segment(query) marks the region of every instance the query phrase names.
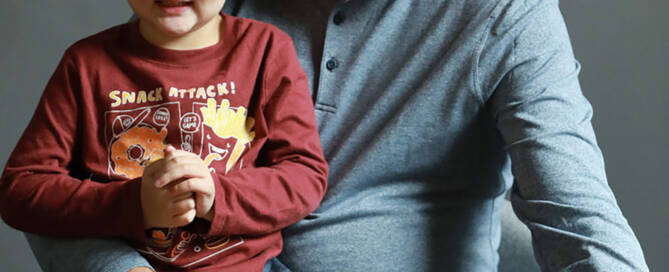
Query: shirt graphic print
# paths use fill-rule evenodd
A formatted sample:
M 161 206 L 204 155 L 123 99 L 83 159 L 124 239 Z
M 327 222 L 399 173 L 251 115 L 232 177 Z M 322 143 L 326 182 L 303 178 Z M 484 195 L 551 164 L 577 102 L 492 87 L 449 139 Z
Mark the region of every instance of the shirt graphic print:
M 180 149 L 197 154 L 203 159 L 212 173 L 222 172 L 227 173 L 236 165 L 241 168 L 243 164 L 242 155 L 250 146 L 255 136 L 253 129 L 255 122 L 254 117 L 249 117 L 247 108 L 242 105 L 232 105 L 230 101 L 236 90 L 234 81 L 187 89 L 172 87 L 165 94 L 162 87 L 147 91 L 124 91 L 114 90 L 108 93 L 111 109 L 105 112 L 106 127 L 105 132 L 108 155 L 108 174 L 124 176 L 131 179 L 141 177 L 144 167 L 162 158 L 164 150 L 169 143 Z M 245 242 L 240 236 L 225 236 L 211 237 L 206 235 L 206 227 L 199 226 L 195 223 L 183 228 L 155 229 L 150 230 L 150 243 L 137 250 L 158 260 L 185 268 L 225 252 Z M 137 105 L 129 110 L 127 105 Z M 113 109 L 122 106 L 126 109 Z

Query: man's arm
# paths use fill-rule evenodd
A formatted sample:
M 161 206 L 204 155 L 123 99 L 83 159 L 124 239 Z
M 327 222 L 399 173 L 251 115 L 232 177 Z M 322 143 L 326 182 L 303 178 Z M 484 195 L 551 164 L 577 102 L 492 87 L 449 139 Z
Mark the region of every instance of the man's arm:
M 543 271 L 648 271 L 639 244 L 627 222 L 623 216 L 607 183 L 602 156 L 597 144 L 591 123 L 592 107 L 581 92 L 577 77 L 581 67 L 574 58 L 566 29 L 556 1 L 546 1 L 510 1 L 504 8 L 500 8 L 497 20 L 492 26 L 490 40 L 497 40 L 497 51 L 504 52 L 499 69 L 505 70 L 499 84 L 488 95 L 490 112 L 494 116 L 512 162 L 512 170 L 515 181 L 511 198 L 515 212 L 532 232 L 535 256 Z

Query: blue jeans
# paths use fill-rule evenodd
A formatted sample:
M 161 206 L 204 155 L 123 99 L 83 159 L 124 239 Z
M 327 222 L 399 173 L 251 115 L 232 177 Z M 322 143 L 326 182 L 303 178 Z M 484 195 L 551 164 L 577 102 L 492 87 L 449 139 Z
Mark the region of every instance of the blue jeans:
M 151 267 L 147 260 L 125 242 L 118 240 L 88 239 L 65 239 L 42 236 L 33 234 L 25 233 L 27 239 L 40 266 L 44 272 L 77 271 L 124 272 L 136 267 Z M 291 272 L 276 257 L 268 261 L 263 269 L 263 272 Z
M 86 239 L 63 239 L 24 233 L 42 270 L 46 272 L 75 271 L 89 271 L 116 272 L 127 271 L 132 268 L 144 266 L 151 267 L 147 260 L 125 242 L 118 240 Z

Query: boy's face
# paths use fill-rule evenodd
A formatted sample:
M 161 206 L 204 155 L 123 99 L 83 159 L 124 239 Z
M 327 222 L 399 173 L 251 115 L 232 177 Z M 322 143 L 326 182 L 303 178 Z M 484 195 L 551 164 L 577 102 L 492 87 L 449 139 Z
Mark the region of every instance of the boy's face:
M 158 34 L 174 37 L 182 36 L 198 29 L 210 21 L 218 15 L 226 0 L 127 0 L 130 6 L 140 20 L 147 25 Z

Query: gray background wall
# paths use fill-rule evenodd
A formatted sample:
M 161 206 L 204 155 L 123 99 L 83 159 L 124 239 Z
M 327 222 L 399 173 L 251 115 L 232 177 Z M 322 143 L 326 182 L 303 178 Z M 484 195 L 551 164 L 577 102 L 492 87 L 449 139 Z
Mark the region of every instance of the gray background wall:
M 669 196 L 667 162 L 669 131 L 669 73 L 666 69 L 669 57 L 669 2 L 662 0 L 603 0 L 581 1 L 562 1 L 561 6 L 569 27 L 576 54 L 583 65 L 581 80 L 584 93 L 590 100 L 595 110 L 593 123 L 606 160 L 609 182 L 623 211 L 642 244 L 648 263 L 652 271 L 669 271 L 669 259 L 665 256 L 669 248 Z M 125 1 L 111 1 L 3 0 L 3 7 L 0 11 L 0 166 L 4 164 L 30 118 L 42 90 L 66 47 L 77 40 L 126 20 L 131 13 Z M 0 271 L 40 271 L 22 235 L 0 222 Z

